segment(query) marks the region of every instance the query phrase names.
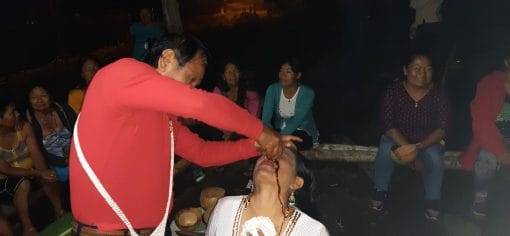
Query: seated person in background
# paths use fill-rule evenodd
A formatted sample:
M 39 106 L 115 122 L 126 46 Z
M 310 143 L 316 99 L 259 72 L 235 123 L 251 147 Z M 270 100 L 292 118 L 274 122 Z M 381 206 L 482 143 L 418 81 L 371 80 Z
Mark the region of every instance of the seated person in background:
M 41 86 L 35 86 L 30 91 L 28 96 L 29 102 L 29 106 L 26 111 L 26 115 L 33 128 L 35 136 L 43 152 L 46 161 L 51 169 L 55 170 L 60 181 L 64 182 L 68 182 L 68 164 L 69 150 L 74 124 L 76 120 L 76 113 L 70 107 L 65 104 L 61 104 L 54 102 L 47 89 Z
M 260 97 L 256 91 L 247 90 L 246 85 L 246 81 L 242 81 L 242 75 L 239 69 L 238 64 L 230 60 L 227 60 L 223 68 L 222 80 L 220 82 L 214 89 L 213 92 L 217 94 L 221 94 L 245 109 L 248 110 L 249 113 L 258 118 L 260 115 L 260 110 L 261 104 Z M 231 140 L 232 133 L 228 131 L 224 131 L 223 139 L 227 140 Z
M 505 171 L 509 171 L 510 161 L 510 58 L 510 54 L 504 61 L 506 67 L 506 71 L 496 71 L 486 76 L 478 83 L 474 99 L 471 103 L 472 130 L 473 134 L 471 143 L 467 150 L 459 156 L 459 161 L 464 168 L 468 170 L 474 170 L 474 199 L 472 207 L 472 211 L 475 215 L 482 216 L 486 216 L 487 208 L 488 186 L 501 166 Z
M 43 180 L 43 187 L 49 198 L 55 211 L 55 216 L 60 216 L 64 214 L 59 197 L 52 186 L 53 182 L 57 180 L 55 172 L 47 168 L 29 123 L 19 120 L 19 114 L 15 109 L 15 105 L 5 93 L 0 95 L 0 187 L 1 185 L 0 197 L 8 200 L 12 200 L 23 227 L 23 235 L 38 235 L 30 219 L 28 207 L 28 197 L 31 186 L 29 178 L 38 178 Z
M 70 107 L 72 107 L 75 113 L 79 113 L 82 105 L 86 90 L 96 72 L 98 71 L 99 67 L 97 61 L 91 58 L 86 58 L 81 65 L 81 80 L 79 84 L 73 89 L 69 91 L 68 98 L 68 103 Z
M 444 91 L 439 87 L 434 85 L 432 81 L 432 65 L 428 57 L 423 55 L 412 55 L 403 68 L 405 79 L 389 86 L 383 94 L 381 112 L 382 121 L 385 132 L 381 138 L 375 162 L 374 189 L 370 207 L 379 213 L 384 210 L 383 204 L 387 199 L 387 192 L 395 164 L 390 156 L 393 149 L 400 147 L 416 152 L 419 161 L 423 162 L 425 168 L 423 175 L 424 179 L 426 207 L 425 215 L 428 220 L 437 220 L 439 216 L 439 202 L 441 198 L 441 189 L 444 170 L 442 158 L 444 153 L 444 140 L 449 119 L 449 103 Z
M 134 41 L 134 45 L 132 55 L 132 57 L 138 60 L 142 61 L 145 57 L 148 49 L 151 43 L 156 40 L 160 38 L 162 34 L 160 27 L 154 20 L 154 15 L 151 8 L 142 7 L 139 12 L 140 22 L 135 23 L 130 26 L 130 33 L 133 37 Z
M 255 187 L 252 193 L 247 196 L 231 196 L 220 199 L 213 211 L 206 232 L 206 236 L 237 235 L 245 236 L 250 235 L 263 235 L 267 236 L 282 235 L 310 236 L 317 235 L 329 235 L 325 226 L 312 217 L 317 217 L 317 210 L 313 203 L 314 178 L 312 173 L 308 168 L 306 160 L 294 147 L 285 148 L 281 156 L 274 161 L 264 157 L 260 157 L 257 162 L 253 174 Z
M 279 130 L 281 134 L 292 134 L 303 139 L 302 143 L 297 144 L 298 150 L 304 150 L 312 148 L 314 144 L 318 144 L 318 139 L 319 133 L 316 127 L 312 112 L 312 109 L 315 95 L 313 89 L 298 82 L 302 76 L 300 63 L 295 59 L 290 59 L 282 64 L 279 73 L 279 82 L 269 86 L 266 92 L 262 113 L 262 119 L 265 124 Z M 271 124 L 274 116 L 274 126 Z
M 222 80 L 219 83 L 214 89 L 213 92 L 217 94 L 221 94 L 245 109 L 252 115 L 258 118 L 260 117 L 261 102 L 259 94 L 255 91 L 247 89 L 247 82 L 240 71 L 238 64 L 232 60 L 226 60 L 223 66 Z M 242 137 L 240 135 L 227 131 L 223 131 L 223 135 L 222 138 L 227 141 L 230 140 L 236 140 Z M 249 165 L 248 170 L 243 173 L 246 176 L 250 176 L 253 170 L 253 162 L 250 160 L 241 164 L 245 165 Z M 248 164 L 248 162 L 252 162 L 252 164 Z

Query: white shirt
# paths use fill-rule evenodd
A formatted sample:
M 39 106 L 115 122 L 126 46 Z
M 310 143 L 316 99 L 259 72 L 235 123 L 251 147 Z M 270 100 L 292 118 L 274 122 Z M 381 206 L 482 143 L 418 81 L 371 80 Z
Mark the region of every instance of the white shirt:
M 238 235 L 242 231 L 241 226 L 237 225 L 239 227 L 237 235 L 235 234 L 234 230 L 236 219 L 236 215 L 240 208 L 244 207 L 243 200 L 246 196 L 228 196 L 219 200 L 210 218 L 206 232 L 206 236 L 244 236 L 246 235 Z M 293 236 L 330 236 L 324 225 L 297 209 L 296 209 L 293 214 L 296 218 L 296 222 L 288 235 Z M 286 232 L 282 229 L 282 233 Z
M 287 98 L 286 98 L 282 88 L 281 92 L 279 104 L 279 113 L 282 118 L 290 118 L 294 116 L 295 114 L 295 109 L 298 93 L 299 95 L 300 88 L 299 86 L 296 92 L 291 99 Z M 286 125 L 284 121 L 281 127 L 278 128 L 283 129 L 284 129 Z

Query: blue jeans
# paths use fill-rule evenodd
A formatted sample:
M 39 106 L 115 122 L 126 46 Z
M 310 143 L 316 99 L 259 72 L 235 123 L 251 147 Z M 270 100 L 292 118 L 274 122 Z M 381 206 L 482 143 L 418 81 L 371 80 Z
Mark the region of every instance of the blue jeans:
M 422 161 L 425 167 L 424 179 L 425 195 L 425 200 L 436 201 L 441 199 L 441 190 L 444 171 L 443 161 L 442 160 L 444 152 L 444 146 L 439 144 L 435 144 L 419 152 L 418 156 Z M 395 144 L 395 142 L 387 136 L 383 135 L 380 140 L 379 148 L 376 157 L 375 164 L 374 187 L 376 191 L 387 192 L 388 188 L 394 169 L 395 162 L 391 159 L 390 154 L 392 148 Z

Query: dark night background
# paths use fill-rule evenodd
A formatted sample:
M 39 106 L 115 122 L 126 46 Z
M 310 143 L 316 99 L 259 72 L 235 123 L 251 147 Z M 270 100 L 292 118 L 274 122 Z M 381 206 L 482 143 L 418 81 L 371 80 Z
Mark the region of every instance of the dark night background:
M 445 84 L 450 94 L 453 106 L 453 118 L 449 144 L 458 149 L 467 143 L 470 133 L 468 104 L 474 93 L 475 85 L 482 75 L 499 66 L 502 53 L 506 51 L 510 37 L 510 1 L 496 0 L 445 0 L 441 9 L 444 21 L 440 24 L 424 30 L 413 43 L 408 38 L 408 29 L 414 18 L 407 0 L 307 0 L 299 7 L 291 0 L 274 1 L 282 14 L 278 19 L 242 22 L 228 27 L 216 25 L 212 22 L 196 20 L 219 11 L 225 1 L 219 0 L 189 0 L 180 2 L 184 28 L 204 40 L 211 52 L 213 59 L 203 86 L 208 89 L 219 79 L 216 63 L 227 57 L 234 57 L 240 61 L 244 71 L 251 75 L 251 83 L 263 93 L 266 86 L 277 79 L 277 72 L 281 62 L 285 57 L 298 56 L 305 65 L 303 82 L 312 85 L 316 91 L 315 115 L 324 141 L 350 140 L 360 144 L 376 144 L 379 130 L 377 121 L 378 97 L 383 87 L 400 75 L 402 59 L 410 52 L 425 52 L 433 57 L 435 80 Z M 129 41 L 128 26 L 137 19 L 138 9 L 142 6 L 154 7 L 154 13 L 160 13 L 161 1 L 79 0 L 70 1 L 58 0 L 23 0 L 8 2 L 2 13 L 4 49 L 0 75 L 5 77 L 21 70 L 39 67 L 55 59 L 87 54 L 96 49 Z M 55 97 L 63 99 L 77 76 L 69 73 L 48 75 L 31 79 L 47 81 L 54 87 Z

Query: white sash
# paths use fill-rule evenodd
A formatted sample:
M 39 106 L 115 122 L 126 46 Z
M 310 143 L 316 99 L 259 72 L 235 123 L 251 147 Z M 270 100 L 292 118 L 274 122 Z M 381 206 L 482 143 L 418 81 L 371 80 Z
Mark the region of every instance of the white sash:
M 130 235 L 134 236 L 138 236 L 131 223 L 127 217 L 110 195 L 106 190 L 94 172 L 85 158 L 79 141 L 78 132 L 79 115 L 74 128 L 74 135 L 73 139 L 78 158 L 79 161 L 86 173 L 98 191 L 110 207 L 115 213 L 122 221 L 128 229 L 130 231 Z M 165 235 L 166 223 L 168 219 L 169 210 L 172 197 L 173 181 L 174 152 L 174 140 L 173 125 L 171 120 L 169 118 L 169 125 L 171 140 L 170 146 L 171 148 L 170 173 L 169 179 L 168 198 L 166 205 L 165 212 L 163 218 L 159 224 L 151 235 L 152 236 L 161 236 Z

